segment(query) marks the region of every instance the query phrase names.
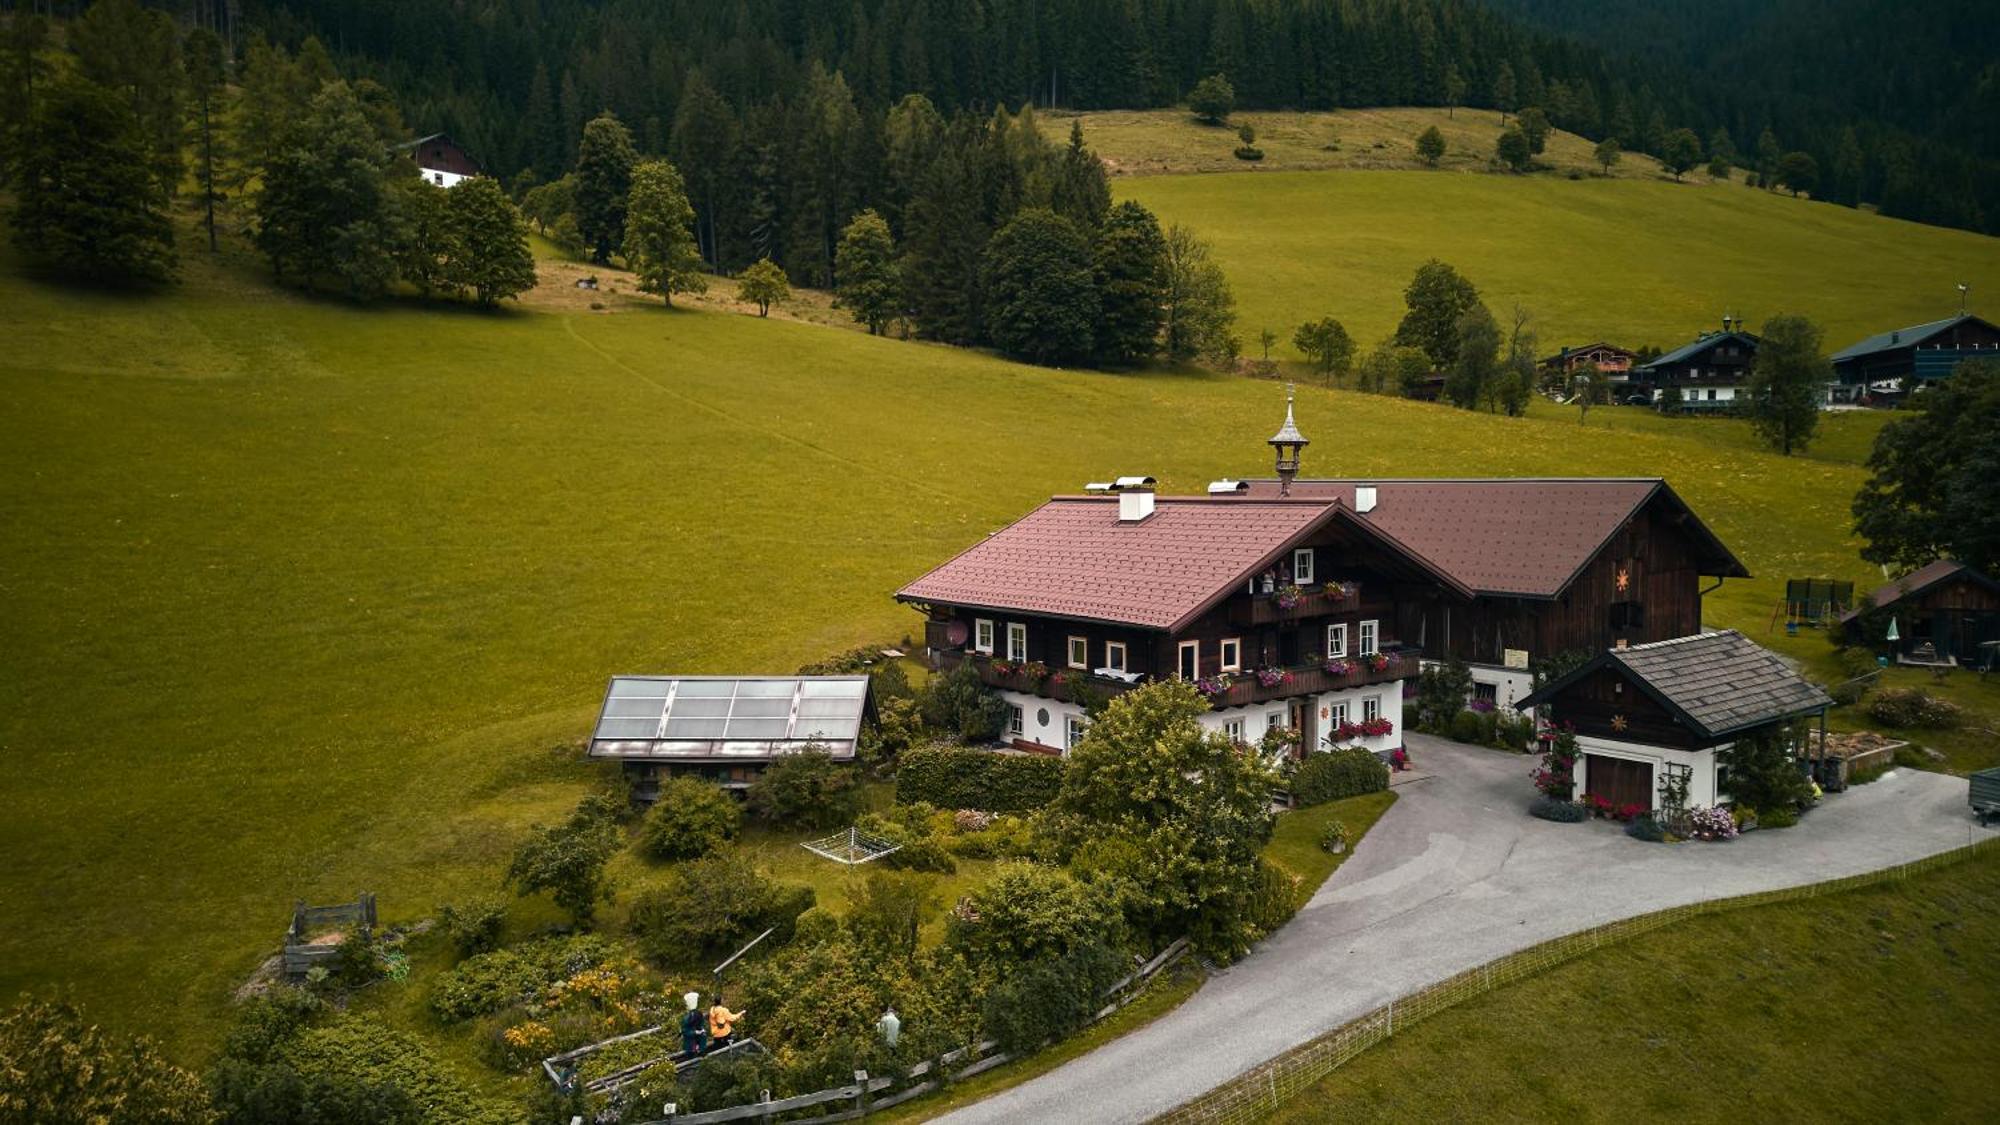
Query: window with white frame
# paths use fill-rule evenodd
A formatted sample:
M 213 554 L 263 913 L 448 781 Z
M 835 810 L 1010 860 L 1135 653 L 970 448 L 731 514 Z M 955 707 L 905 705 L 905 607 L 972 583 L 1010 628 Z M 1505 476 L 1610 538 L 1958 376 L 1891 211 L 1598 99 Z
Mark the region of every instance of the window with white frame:
M 1066 749 L 1074 749 L 1084 737 L 1087 729 L 1087 721 L 1082 714 L 1069 714 L 1066 720 Z
M 1373 619 L 1359 622 L 1358 631 L 1358 644 L 1359 654 L 1365 656 L 1378 653 L 1378 622 Z
M 1301 585 L 1309 585 L 1315 582 L 1315 556 L 1312 548 L 1297 548 L 1292 553 L 1294 583 Z
M 1287 717 L 1285 711 L 1275 710 L 1267 713 L 1266 718 L 1266 731 L 1284 729 L 1287 725 Z
M 1342 658 L 1348 654 L 1348 628 L 1345 622 L 1327 625 L 1326 656 L 1330 658 Z
M 1071 668 L 1084 669 L 1088 667 L 1088 653 L 1089 645 L 1086 637 L 1072 635 L 1067 638 L 1067 663 Z
M 1382 709 L 1382 697 L 1378 695 L 1373 695 L 1364 698 L 1362 702 L 1362 716 L 1364 722 L 1373 721 L 1380 718 Z
M 1329 716 L 1327 722 L 1329 732 L 1334 732 L 1342 725 L 1348 722 L 1349 710 L 1348 704 L 1344 701 L 1330 704 L 1328 708 Z
M 1105 668 L 1122 672 L 1127 670 L 1127 648 L 1124 642 L 1106 642 Z
M 981 653 L 991 654 L 994 650 L 995 636 L 995 629 L 994 622 L 989 619 L 977 619 L 975 623 L 974 638 L 974 650 Z
M 1010 734 L 1018 737 L 1024 734 L 1024 710 L 1021 706 L 1008 704 L 1008 730 Z
M 1189 680 L 1197 679 L 1199 675 L 1199 641 L 1184 641 L 1179 644 L 1177 656 L 1177 673 L 1182 679 Z
M 1027 659 L 1027 626 L 1022 623 L 1009 622 L 1007 626 L 1007 659 L 1011 661 L 1023 661 Z
M 1242 666 L 1241 653 L 1241 638 L 1225 638 L 1220 643 L 1220 666 L 1222 671 L 1229 672 L 1240 671 Z
M 1245 737 L 1245 722 L 1241 717 L 1224 721 L 1223 731 L 1233 742 L 1242 743 L 1247 741 Z

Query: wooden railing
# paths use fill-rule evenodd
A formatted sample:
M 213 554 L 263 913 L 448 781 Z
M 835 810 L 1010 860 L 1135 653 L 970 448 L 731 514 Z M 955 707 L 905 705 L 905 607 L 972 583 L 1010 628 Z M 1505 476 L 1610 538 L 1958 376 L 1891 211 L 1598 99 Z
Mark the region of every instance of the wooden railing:
M 1105 696 L 1119 694 L 1139 685 L 1095 675 L 1088 671 L 1068 668 L 1052 669 L 1038 677 L 1020 671 L 1004 672 L 994 666 L 1002 661 L 988 654 L 945 649 L 937 654 L 940 670 L 948 670 L 970 660 L 977 669 L 983 683 L 993 688 L 1016 691 L 1065 702 L 1079 702 L 1081 696 Z
M 1308 588 L 1303 591 L 1296 604 L 1288 608 L 1281 605 L 1277 593 L 1255 593 L 1246 598 L 1233 599 L 1229 609 L 1231 623 L 1238 625 L 1284 624 L 1341 613 L 1354 613 L 1361 608 L 1359 587 L 1350 586 L 1344 594 L 1336 593 L 1333 585 Z
M 1261 683 L 1255 670 L 1229 674 L 1232 682 L 1227 689 L 1208 697 L 1216 707 L 1237 706 L 1309 694 L 1342 690 L 1405 679 L 1418 674 L 1420 651 L 1417 647 L 1391 644 L 1383 647 L 1382 654 L 1388 658 L 1386 666 L 1378 670 L 1369 666 L 1366 657 L 1345 658 L 1350 667 L 1344 674 L 1327 671 L 1325 660 L 1317 660 L 1284 669 L 1286 679 L 1269 687 Z

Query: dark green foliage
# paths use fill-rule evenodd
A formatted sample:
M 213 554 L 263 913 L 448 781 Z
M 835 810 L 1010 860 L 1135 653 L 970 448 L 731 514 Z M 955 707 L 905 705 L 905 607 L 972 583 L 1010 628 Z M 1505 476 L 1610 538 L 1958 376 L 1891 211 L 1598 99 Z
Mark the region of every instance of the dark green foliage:
M 1589 819 L 1590 811 L 1584 804 L 1543 795 L 1537 797 L 1529 807 L 1530 814 L 1541 819 L 1563 823 L 1580 823 Z
M 396 274 L 394 251 L 401 235 L 387 180 L 389 158 L 350 86 L 335 81 L 319 90 L 302 116 L 287 126 L 263 162 L 260 190 L 254 200 L 257 218 L 256 243 L 270 261 L 275 277 L 314 286 L 323 280 L 336 281 L 355 297 L 374 297 L 385 290 Z
M 920 698 L 922 716 L 926 726 L 967 743 L 990 742 L 999 736 L 1005 717 L 1005 705 L 996 693 L 983 684 L 975 667 L 968 661 L 942 674 L 931 678 Z
M 687 1077 L 685 1110 L 692 1112 L 724 1109 L 759 1101 L 763 1093 L 778 1086 L 776 1064 L 767 1056 L 735 1051 L 727 1055 L 704 1061 Z
M 1452 717 L 1449 726 L 1449 736 L 1455 741 L 1472 744 L 1482 744 L 1485 740 L 1486 727 L 1481 715 L 1469 710 L 1462 710 Z
M 1291 790 L 1299 805 L 1306 807 L 1386 789 L 1389 783 L 1389 769 L 1370 751 L 1358 747 L 1309 753 L 1291 778 Z
M 223 1052 L 226 1056 L 262 1064 L 275 1058 L 278 1049 L 327 1007 L 327 1002 L 310 989 L 281 984 L 245 1002 L 238 1011 L 223 1043 Z
M 1541 155 L 1545 150 L 1547 137 L 1552 128 L 1550 120 L 1546 112 L 1538 106 L 1529 106 L 1520 110 L 1517 116 L 1517 125 L 1527 141 L 1531 155 Z
M 1496 143 L 1495 153 L 1498 160 L 1507 167 L 1516 172 L 1527 171 L 1532 161 L 1532 147 L 1525 133 L 1517 127 L 1509 127 L 1501 133 Z
M 1642 814 L 1628 823 L 1625 830 L 1627 835 L 1642 841 L 1655 843 L 1664 842 L 1666 834 L 1664 829 L 1651 814 Z
M 1332 380 L 1344 377 L 1350 369 L 1355 346 L 1353 339 L 1339 321 L 1330 316 L 1320 320 L 1303 324 L 1297 329 L 1293 337 L 1293 343 L 1309 360 L 1316 371 Z
M 975 963 L 996 968 L 1003 975 L 1017 966 L 1066 957 L 1091 945 L 1116 945 L 1122 925 L 1111 903 L 1064 869 L 1017 861 L 1001 864 L 992 878 L 968 896 L 964 909 L 953 910 L 946 943 L 968 955 Z
M 776 757 L 754 781 L 747 792 L 749 810 L 760 819 L 779 826 L 820 829 L 841 826 L 851 822 L 860 807 L 861 792 L 852 766 L 835 763 L 822 747 L 810 746 Z
M 22 148 L 11 159 L 16 185 L 16 204 L 10 215 L 14 245 L 40 267 L 59 274 L 104 283 L 160 282 L 171 278 L 176 265 L 173 231 L 166 209 L 167 197 L 148 164 L 147 138 L 141 120 L 116 94 L 72 76 L 41 89 L 22 135 Z
M 1789 190 L 1796 197 L 1803 192 L 1811 192 L 1817 187 L 1819 180 L 1818 164 L 1810 154 L 1800 151 L 1791 151 L 1780 158 L 1777 172 L 1778 182 Z
M 1594 147 L 1593 158 L 1602 168 L 1605 174 L 1609 174 L 1611 168 L 1622 160 L 1622 149 L 1616 137 L 1606 137 Z
M 1136 202 L 1124 201 L 1109 210 L 1099 230 L 1094 251 L 1094 280 L 1100 307 L 1095 336 L 1099 358 L 1115 365 L 1141 362 L 1153 356 L 1159 347 L 1165 284 L 1166 250 L 1164 235 L 1154 214 Z
M 1416 150 L 1421 158 L 1430 166 L 1436 166 L 1447 150 L 1446 142 L 1442 134 L 1435 126 L 1430 126 L 1419 136 L 1416 143 Z
M 1678 181 L 1684 173 L 1701 163 L 1702 153 L 1700 141 L 1691 129 L 1681 128 L 1673 131 L 1665 137 L 1660 155 L 1663 165 Z
M 1050 189 L 1050 208 L 1086 231 L 1096 231 L 1111 208 L 1111 197 L 1108 179 L 1103 164 L 1092 151 L 1085 146 L 1081 119 L 1072 122 L 1068 146 L 1056 164 Z
M 549 891 L 557 904 L 581 924 L 591 921 L 598 901 L 610 901 L 612 891 L 604 876 L 604 866 L 619 847 L 620 837 L 611 805 L 604 798 L 594 795 L 584 798 L 563 824 L 538 829 L 517 848 L 508 872 L 507 879 L 521 894 Z
M 279 1061 L 295 1070 L 311 1088 L 334 1090 L 365 1105 L 401 1106 L 407 1102 L 417 1107 L 424 1122 L 480 1122 L 504 1120 L 505 1109 L 487 1103 L 435 1055 L 422 1039 L 389 1027 L 370 1016 L 346 1015 L 329 1024 L 305 1028 L 279 1052 Z M 371 1088 L 390 1087 L 397 1094 L 384 1095 Z M 316 1120 L 351 1120 L 322 1115 Z
M 694 967 L 725 957 L 767 928 L 779 927 L 778 942 L 788 937 L 798 916 L 815 904 L 810 887 L 776 884 L 761 874 L 746 857 L 728 852 L 676 865 L 664 882 L 637 895 L 632 904 L 630 923 L 644 956 L 671 966 Z
M 638 157 L 630 132 L 616 115 L 606 110 L 584 126 L 577 159 L 574 209 L 580 231 L 595 263 L 609 263 L 611 252 L 624 243 L 627 198 Z
M 450 263 L 445 275 L 452 288 L 470 291 L 480 306 L 491 307 L 503 298 L 512 298 L 534 287 L 537 279 L 533 256 L 528 245 L 526 225 L 515 206 L 495 179 L 479 177 L 460 182 L 446 193 L 445 212 L 456 257 Z
M 351 1122 L 368 1122 L 372 1125 L 421 1125 L 428 1119 L 409 1093 L 392 1083 L 372 1081 L 346 1073 L 302 1075 L 297 1068 L 285 1062 L 255 1063 L 226 1056 L 211 1069 L 208 1078 L 213 1104 L 219 1115 L 219 1125 L 344 1125 Z
M 1232 331 L 1236 315 L 1232 288 L 1219 264 L 1213 260 L 1210 245 L 1189 229 L 1177 223 L 1166 231 L 1162 336 L 1162 348 L 1169 359 L 1180 363 L 1198 357 L 1233 361 L 1241 346 Z
M 1018 1054 L 1029 1052 L 1045 1042 L 1060 1039 L 1083 1027 L 1103 1004 L 1103 991 L 1125 974 L 1128 965 L 1119 954 L 1101 944 L 1080 945 L 1065 956 L 1016 966 L 986 996 L 983 1008 L 985 1032 L 999 1041 L 1002 1050 Z
M 543 939 L 475 955 L 456 965 L 437 979 L 428 1002 L 432 1011 L 442 1022 L 456 1022 L 495 1012 L 531 998 L 550 985 L 582 971 L 602 964 L 612 957 L 615 947 L 595 934 Z M 280 1024 L 291 1015 L 291 1009 L 276 1009 L 263 1023 Z M 232 1052 L 254 1060 L 260 1056 L 231 1047 Z M 293 1027 L 302 1021 L 292 1018 Z
M 856 216 L 843 231 L 835 258 L 836 295 L 840 304 L 849 310 L 855 320 L 867 325 L 871 334 L 880 335 L 888 323 L 898 315 L 901 301 L 900 285 L 895 266 L 895 247 L 888 224 L 874 210 L 865 210 Z
M 1825 384 L 1833 379 L 1832 367 L 1822 351 L 1823 330 L 1801 315 L 1780 315 L 1765 322 L 1745 388 L 1752 425 L 1772 448 L 1786 455 L 1806 449 L 1818 429 Z
M 1435 368 L 1449 368 L 1458 357 L 1460 318 L 1480 302 L 1477 289 L 1448 264 L 1433 259 L 1420 266 L 1405 293 L 1406 312 L 1394 335 L 1394 343 L 1422 349 Z
M 903 754 L 896 773 L 896 796 L 899 803 L 923 802 L 941 809 L 981 809 L 991 812 L 1022 812 L 1039 808 L 1053 801 L 1062 787 L 1066 761 L 1057 757 L 1032 754 L 1009 754 L 952 747 L 925 747 Z
M 203 1125 L 212 1120 L 207 1094 L 198 1076 L 167 1061 L 148 1037 L 120 1038 L 87 1021 L 81 1011 L 63 999 L 24 998 L 0 1015 L 0 1120 L 10 1125 L 49 1123 L 143 1122 L 161 1125 Z
M 1445 662 L 1424 670 L 1419 674 L 1416 700 L 1416 721 L 1427 730 L 1442 731 L 1455 715 L 1463 710 L 1472 688 L 1472 676 L 1463 661 L 1453 658 Z
M 184 44 L 183 60 L 191 111 L 190 129 L 196 157 L 194 172 L 201 194 L 205 228 L 211 251 L 218 249 L 215 213 L 217 203 L 222 202 L 218 157 L 227 156 L 221 143 L 227 135 L 221 120 L 227 95 L 228 62 L 225 44 L 215 31 L 205 27 L 195 27 L 188 35 Z
M 505 903 L 489 898 L 476 898 L 455 903 L 442 904 L 438 908 L 438 925 L 461 957 L 470 957 L 496 949 L 505 920 Z
M 716 785 L 693 777 L 673 776 L 660 785 L 658 801 L 647 811 L 638 836 L 642 850 L 653 858 L 665 860 L 693 859 L 712 853 L 737 837 L 744 811 L 738 800 Z
M 68 42 L 75 55 L 81 77 L 115 96 L 129 107 L 141 136 L 140 162 L 152 177 L 161 196 L 170 197 L 178 190 L 183 172 L 184 119 L 181 101 L 186 85 L 175 23 L 166 12 L 144 8 L 137 0 L 96 0 L 68 28 Z
M 1722 791 L 1737 804 L 1758 810 L 1761 824 L 1769 811 L 1794 806 L 1810 797 L 1810 785 L 1789 752 L 1799 734 L 1791 726 L 1781 724 L 1752 732 L 1725 748 L 1716 751 L 1717 764 L 1728 772 L 1723 776 Z
M 1962 362 L 1950 377 L 1913 394 L 1906 409 L 1879 431 L 1867 464 L 1872 474 L 1852 503 L 1856 531 L 1867 541 L 1861 556 L 1868 561 L 1911 570 L 1941 556 L 1953 557 L 1989 574 L 2000 573 L 2000 490 L 1992 485 L 2000 476 L 2000 361 Z
M 1769 829 L 1780 829 L 1796 826 L 1800 817 L 1795 805 L 1782 805 L 1774 807 L 1762 808 L 1758 814 L 1758 827 Z
M 1226 119 L 1235 106 L 1236 96 L 1234 88 L 1226 77 L 1220 74 L 1210 74 L 1199 81 L 1190 93 L 1188 99 L 1189 108 L 1197 117 L 1210 124 L 1219 124 Z
M 855 826 L 863 833 L 900 846 L 880 861 L 896 870 L 950 874 L 958 870 L 943 833 L 934 823 L 936 809 L 927 803 L 900 804 L 887 813 L 864 813 Z
M 936 916 L 941 904 L 932 881 L 919 875 L 893 872 L 870 872 L 859 891 L 851 897 L 849 909 L 843 920 L 859 946 L 881 957 L 907 958 L 917 953 L 920 928 Z
M 659 294 L 671 306 L 673 293 L 703 293 L 707 288 L 692 227 L 695 217 L 678 170 L 666 161 L 645 161 L 632 169 L 622 208 L 623 251 L 628 267 L 638 276 L 641 291 Z
M 1501 342 L 1499 327 L 1483 304 L 1475 303 L 1459 317 L 1456 327 L 1457 338 L 1454 357 L 1446 372 L 1443 394 L 1452 404 L 1465 409 L 1472 409 L 1493 398 L 1493 387 L 1500 376 L 1499 353 Z
M 1043 208 L 1024 210 L 995 233 L 986 250 L 984 270 L 988 328 L 994 342 L 1007 353 L 1035 363 L 1055 364 L 1087 357 L 1092 352 L 1098 307 L 1090 245 L 1082 230 L 1068 219 Z
M 1964 724 L 1966 714 L 1962 708 L 1948 700 L 1932 696 L 1921 688 L 1890 688 L 1879 692 L 1868 707 L 1869 716 L 1876 721 L 1897 729 L 1956 729 Z
M 339 960 L 332 977 L 340 987 L 351 990 L 363 987 L 385 977 L 387 968 L 373 932 L 365 928 L 357 928 L 343 939 L 339 946 Z

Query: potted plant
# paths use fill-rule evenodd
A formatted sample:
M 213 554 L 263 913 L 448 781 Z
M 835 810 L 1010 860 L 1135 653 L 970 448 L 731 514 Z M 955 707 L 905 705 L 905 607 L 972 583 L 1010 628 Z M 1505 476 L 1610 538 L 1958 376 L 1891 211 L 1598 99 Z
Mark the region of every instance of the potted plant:
M 1348 847 L 1348 828 L 1340 821 L 1334 818 L 1322 830 L 1319 841 L 1320 847 L 1331 854 L 1342 854 Z
M 1303 599 L 1304 593 L 1301 587 L 1294 583 L 1287 583 L 1277 588 L 1275 595 L 1275 602 L 1280 609 L 1288 611 L 1297 608 Z
M 1260 685 L 1265 688 L 1275 688 L 1290 682 L 1292 678 L 1291 672 L 1280 667 L 1273 667 L 1258 668 L 1255 674 Z
M 1202 677 L 1197 678 L 1194 682 L 1197 691 L 1204 696 L 1211 698 L 1223 694 L 1232 686 L 1232 679 L 1227 673 L 1214 676 Z
M 1325 584 L 1322 591 L 1323 595 L 1329 600 L 1338 603 L 1346 602 L 1358 596 L 1358 585 L 1351 582 L 1332 581 Z

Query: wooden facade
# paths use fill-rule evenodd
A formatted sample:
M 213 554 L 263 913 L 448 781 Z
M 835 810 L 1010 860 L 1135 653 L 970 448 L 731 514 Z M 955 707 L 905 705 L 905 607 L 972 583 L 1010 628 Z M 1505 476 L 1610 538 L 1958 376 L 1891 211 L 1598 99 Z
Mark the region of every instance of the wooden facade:
M 1849 614 L 1844 623 L 1848 636 L 1854 643 L 1877 643 L 1876 638 L 1863 635 L 1863 621 L 1889 617 L 1896 622 L 1898 637 L 1894 642 L 1883 642 L 1900 661 L 1985 666 L 2000 660 L 2000 583 L 1969 567 L 1954 567 L 1941 577 L 1886 596 L 1877 591 L 1875 608 L 1867 614 Z

